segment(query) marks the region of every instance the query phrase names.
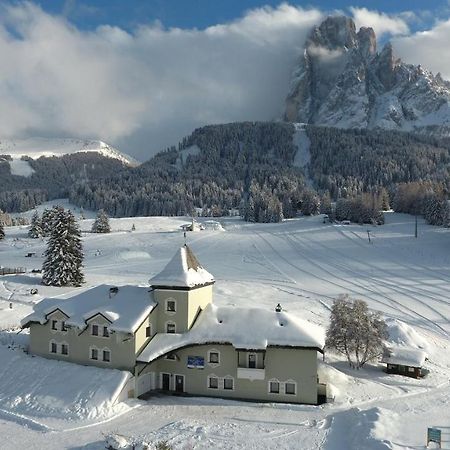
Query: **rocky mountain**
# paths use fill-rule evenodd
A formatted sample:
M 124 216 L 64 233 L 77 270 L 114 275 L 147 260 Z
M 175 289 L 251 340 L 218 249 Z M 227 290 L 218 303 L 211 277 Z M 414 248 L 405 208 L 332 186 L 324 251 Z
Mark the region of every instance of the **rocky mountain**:
M 389 42 L 378 53 L 376 36 L 372 28 L 361 27 L 358 32 L 352 19 L 342 16 L 329 17 L 319 26 L 314 28 L 307 40 L 304 52 L 292 78 L 291 89 L 286 101 L 285 119 L 289 121 L 343 128 L 377 128 L 408 131 L 425 132 L 442 135 L 450 135 L 450 83 L 442 79 L 440 74 L 434 75 L 422 67 L 406 64 L 396 57 L 392 46 Z

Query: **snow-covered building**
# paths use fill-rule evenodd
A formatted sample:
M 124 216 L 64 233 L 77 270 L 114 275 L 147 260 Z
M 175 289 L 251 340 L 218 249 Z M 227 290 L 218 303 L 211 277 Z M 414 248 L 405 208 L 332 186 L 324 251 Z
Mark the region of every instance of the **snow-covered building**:
M 129 390 L 130 396 L 138 396 L 158 390 L 190 394 L 257 400 L 317 404 L 319 384 L 317 369 L 318 353 L 323 353 L 324 333 L 321 328 L 283 311 L 271 311 L 255 308 L 219 307 L 212 304 L 214 278 L 198 261 L 187 245 L 181 247 L 164 269 L 150 280 L 150 287 L 130 286 L 98 286 L 66 299 L 47 299 L 37 304 L 34 311 L 22 321 L 22 327 L 30 327 L 30 352 L 44 357 L 62 359 L 76 363 L 128 370 L 135 375 L 134 389 Z
M 424 350 L 401 346 L 391 346 L 386 348 L 382 357 L 381 362 L 387 364 L 387 373 L 392 374 L 398 374 L 411 377 L 418 378 L 422 376 L 422 368 L 427 356 Z

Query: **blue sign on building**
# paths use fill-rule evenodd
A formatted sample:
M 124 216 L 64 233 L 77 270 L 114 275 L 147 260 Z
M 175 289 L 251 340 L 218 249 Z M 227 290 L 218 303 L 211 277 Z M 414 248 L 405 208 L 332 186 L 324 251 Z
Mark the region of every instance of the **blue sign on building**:
M 188 360 L 187 365 L 188 368 L 192 368 L 203 369 L 204 367 L 204 358 L 200 356 L 188 356 Z

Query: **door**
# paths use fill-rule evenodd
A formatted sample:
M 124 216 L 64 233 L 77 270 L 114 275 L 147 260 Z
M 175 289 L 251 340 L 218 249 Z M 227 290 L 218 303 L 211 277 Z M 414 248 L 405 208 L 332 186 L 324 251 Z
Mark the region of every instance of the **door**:
M 170 390 L 170 374 L 166 373 L 162 373 L 162 389 L 167 391 Z
M 251 368 L 256 368 L 256 354 L 249 354 L 248 357 L 248 367 Z
M 184 392 L 184 376 L 182 375 L 175 375 L 175 391 L 180 393 Z

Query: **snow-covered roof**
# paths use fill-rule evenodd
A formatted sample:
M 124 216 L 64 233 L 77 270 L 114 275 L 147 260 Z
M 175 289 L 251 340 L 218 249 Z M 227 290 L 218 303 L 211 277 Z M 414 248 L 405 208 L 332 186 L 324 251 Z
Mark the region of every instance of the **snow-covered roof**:
M 426 352 L 422 350 L 408 347 L 393 346 L 388 348 L 387 348 L 382 358 L 381 362 L 386 363 L 405 366 L 414 367 L 421 367 L 424 363 L 427 356 Z
M 201 314 L 191 330 L 182 334 L 157 334 L 149 343 L 139 356 L 137 361 L 150 362 L 163 355 L 179 348 L 191 345 L 199 345 L 208 343 L 221 344 L 231 344 L 237 349 L 263 350 L 270 346 L 310 347 L 322 350 L 324 346 L 324 330 L 318 326 L 285 312 L 277 312 L 258 308 L 220 307 L 209 304 Z
M 212 283 L 214 282 L 214 277 L 206 270 L 200 264 L 190 248 L 187 245 L 183 245 L 177 252 L 172 259 L 160 273 L 150 279 L 150 284 L 153 286 L 176 287 L 185 287 L 190 288 Z
M 21 322 L 22 327 L 27 327 L 31 322 L 46 323 L 48 314 L 58 309 L 68 316 L 65 324 L 83 329 L 87 326 L 86 321 L 96 315 L 101 314 L 111 321 L 110 330 L 128 333 L 134 333 L 145 318 L 155 308 L 156 304 L 148 287 L 143 287 L 127 285 L 118 287 L 110 285 L 100 285 L 65 299 L 47 298 L 35 305 L 32 313 L 24 318 Z

